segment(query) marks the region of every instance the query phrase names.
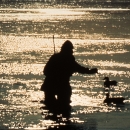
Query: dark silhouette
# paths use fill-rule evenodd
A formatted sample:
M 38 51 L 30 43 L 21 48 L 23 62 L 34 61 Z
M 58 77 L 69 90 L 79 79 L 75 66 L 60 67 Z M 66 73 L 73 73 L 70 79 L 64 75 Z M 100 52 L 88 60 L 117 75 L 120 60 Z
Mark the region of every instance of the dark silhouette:
M 62 114 L 62 116 L 60 113 L 60 116 L 57 116 L 57 113 L 50 114 L 49 112 L 45 111 L 44 110 L 41 114 L 44 116 L 44 120 L 49 120 L 50 122 L 50 120 L 54 122 L 52 123 L 51 124 L 47 126 L 46 130 L 84 130 L 86 127 L 86 122 L 84 122 L 84 124 L 81 122 L 79 122 L 77 121 L 81 119 L 78 119 L 74 121 L 73 116 L 72 118 L 72 115 L 70 119 L 70 115 L 66 115 Z M 92 126 L 92 128 L 94 128 L 97 126 Z M 45 108 L 40 108 L 43 109 L 45 110 Z
M 111 104 L 109 103 L 120 104 L 124 104 L 124 102 L 122 102 L 126 99 L 122 97 L 120 97 L 110 98 L 109 95 L 109 93 L 106 94 L 106 100 L 105 98 L 104 103 Z
M 94 74 L 98 72 L 97 68 L 90 69 L 82 66 L 77 63 L 73 55 L 73 44 L 68 40 L 66 41 L 65 41 L 61 48 L 61 51 L 58 53 L 52 55 L 46 65 L 43 71 L 44 75 L 46 76 L 44 82 L 41 87 L 41 90 L 44 91 L 45 95 L 45 99 L 44 104 L 45 102 L 46 106 L 53 107 L 54 105 L 57 106 L 58 104 L 58 110 L 59 108 L 63 108 L 65 109 L 69 108 L 71 100 L 70 99 L 72 94 L 72 90 L 69 82 L 70 78 L 71 77 L 73 73 L 78 72 L 84 74 Z
M 106 77 L 102 80 L 105 80 L 104 85 L 104 87 L 110 88 L 110 86 L 117 86 L 117 81 L 114 80 L 110 81 L 108 77 Z

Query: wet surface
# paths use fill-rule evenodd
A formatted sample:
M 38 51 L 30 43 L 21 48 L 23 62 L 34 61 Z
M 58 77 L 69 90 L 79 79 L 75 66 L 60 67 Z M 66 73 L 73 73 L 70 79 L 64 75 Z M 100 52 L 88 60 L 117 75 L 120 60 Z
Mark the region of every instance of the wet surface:
M 130 87 L 129 76 L 130 62 L 129 58 L 130 48 L 130 41 L 129 37 L 130 31 L 128 27 L 129 19 L 129 12 L 123 12 L 113 11 L 112 13 L 104 11 L 98 12 L 82 10 L 70 11 L 68 16 L 64 11 L 57 15 L 56 11 L 50 21 L 46 22 L 50 17 L 49 12 L 44 10 L 47 14 L 41 16 L 41 11 L 38 15 L 40 16 L 37 23 L 36 15 L 29 14 L 32 16 L 29 20 L 25 17 L 13 14 L 3 13 L 1 15 L 1 29 L 3 34 L 0 37 L 0 78 L 0 129 L 49 129 L 61 129 L 66 130 L 70 129 L 75 130 L 105 130 L 103 129 L 112 130 L 129 130 L 130 126 L 129 122 L 130 118 L 129 116 L 130 112 Z M 55 20 L 57 20 L 59 24 L 62 20 L 62 26 L 54 27 L 55 39 L 54 38 L 57 53 L 59 51 L 62 44 L 67 38 L 63 39 L 64 36 L 71 40 L 74 45 L 74 55 L 77 61 L 82 65 L 89 67 L 96 67 L 99 69 L 99 73 L 95 75 L 84 75 L 75 73 L 71 78 L 70 84 L 71 84 L 73 93 L 71 99 L 72 101 L 71 106 L 71 110 L 64 114 L 58 114 L 50 112 L 40 100 L 44 100 L 44 93 L 39 90 L 44 80 L 43 69 L 47 61 L 54 51 L 52 35 L 53 33 L 50 26 L 54 24 Z M 103 103 L 107 92 L 104 88 L 102 79 L 107 76 L 112 80 L 116 80 L 119 84 L 110 88 L 111 97 L 115 97 L 122 96 L 126 98 L 125 105 L 113 104 L 108 105 Z M 38 29 L 44 26 L 46 28 L 39 33 Z M 29 31 L 36 25 L 36 30 Z M 31 20 L 36 23 L 27 24 Z M 28 32 L 22 32 L 22 28 L 27 31 Z M 11 23 L 16 22 L 13 27 Z M 126 24 L 122 24 L 124 19 Z M 24 11 L 22 15 L 26 15 Z M 95 18 L 98 14 L 99 18 Z M 63 21 L 64 17 L 67 21 Z M 42 20 L 42 24 L 38 23 Z M 44 33 L 44 37 L 40 35 Z M 15 22 L 14 18 L 18 19 Z M 15 32 L 16 27 L 18 32 Z M 16 33 L 15 36 L 11 33 Z M 25 19 L 25 25 L 23 19 Z M 89 26 L 91 22 L 93 24 Z M 75 25 L 79 25 L 76 28 Z M 70 16 L 70 12 L 71 14 L 73 17 Z M 6 17 L 8 15 L 11 17 Z

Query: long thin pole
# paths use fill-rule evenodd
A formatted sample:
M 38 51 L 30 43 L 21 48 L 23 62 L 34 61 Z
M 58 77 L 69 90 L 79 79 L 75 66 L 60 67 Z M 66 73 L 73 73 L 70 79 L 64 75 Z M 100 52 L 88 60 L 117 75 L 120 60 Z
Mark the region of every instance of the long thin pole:
M 54 34 L 53 36 L 53 40 L 54 50 L 54 55 L 55 53 L 55 47 L 54 38 Z

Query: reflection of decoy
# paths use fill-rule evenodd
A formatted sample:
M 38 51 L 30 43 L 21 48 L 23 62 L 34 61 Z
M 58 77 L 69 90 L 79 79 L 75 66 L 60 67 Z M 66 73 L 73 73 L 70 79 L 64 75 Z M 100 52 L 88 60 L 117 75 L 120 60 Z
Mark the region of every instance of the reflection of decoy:
M 117 81 L 114 80 L 110 81 L 108 77 L 106 77 L 102 80 L 105 80 L 104 85 L 104 87 L 106 87 L 110 88 L 110 86 L 117 86 Z
M 122 97 L 120 97 L 110 98 L 109 95 L 109 93 L 106 94 L 106 100 L 105 98 L 104 103 L 111 104 L 109 103 L 120 104 L 124 104 L 124 102 L 122 102 L 126 99 Z

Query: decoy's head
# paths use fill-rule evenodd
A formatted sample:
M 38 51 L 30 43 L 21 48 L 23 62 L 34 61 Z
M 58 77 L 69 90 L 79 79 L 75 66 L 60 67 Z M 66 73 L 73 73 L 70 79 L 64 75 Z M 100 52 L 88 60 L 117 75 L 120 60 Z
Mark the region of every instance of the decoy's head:
M 109 77 L 104 77 L 103 81 L 104 80 L 105 80 L 109 81 Z

